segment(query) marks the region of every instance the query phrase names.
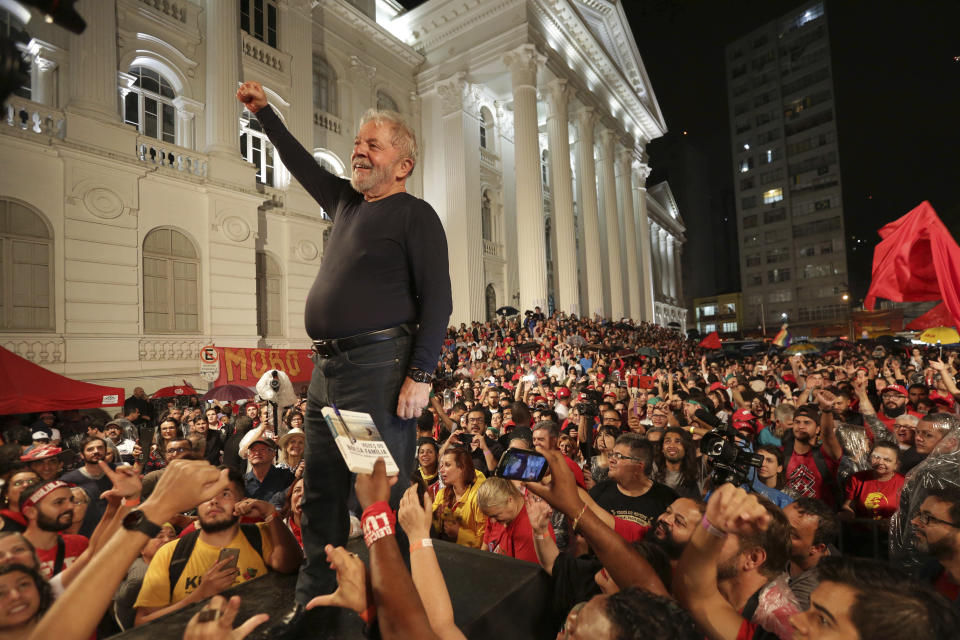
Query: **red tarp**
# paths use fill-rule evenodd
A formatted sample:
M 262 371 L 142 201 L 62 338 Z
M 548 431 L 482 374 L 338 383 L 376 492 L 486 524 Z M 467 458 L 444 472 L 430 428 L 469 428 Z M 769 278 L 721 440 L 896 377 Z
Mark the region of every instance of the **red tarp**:
M 881 228 L 878 232 L 882 239 L 875 249 L 872 272 L 872 281 L 864 302 L 864 309 L 873 310 L 876 298 L 880 297 L 899 302 L 941 300 L 953 319 L 952 324 L 960 324 L 960 249 L 927 200 L 908 213 Z
M 945 305 L 942 302 L 931 309 L 908 324 L 905 328 L 909 330 L 921 331 L 929 328 L 943 326 L 954 326 L 954 321 Z
M 0 347 L 0 415 L 47 411 L 119 406 L 124 403 L 124 388 L 102 386 L 74 380 L 50 371 Z
M 721 349 L 722 345 L 719 337 L 718 332 L 715 331 L 710 333 L 700 342 L 698 346 L 703 348 L 710 349 Z

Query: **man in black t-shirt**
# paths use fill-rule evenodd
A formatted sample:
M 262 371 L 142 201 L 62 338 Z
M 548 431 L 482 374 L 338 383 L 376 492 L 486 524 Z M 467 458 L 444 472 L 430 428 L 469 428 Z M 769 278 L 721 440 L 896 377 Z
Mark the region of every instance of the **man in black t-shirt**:
M 333 221 L 329 245 L 325 246 L 320 269 L 305 302 L 305 324 L 317 355 L 309 389 L 306 432 L 303 538 L 307 559 L 298 578 L 295 609 L 267 633 L 273 637 L 296 636 L 304 625 L 304 605 L 316 596 L 336 590 L 335 572 L 328 566 L 323 554 L 324 545 L 345 546 L 349 527 L 347 504 L 351 478 L 320 412 L 325 405 L 370 413 L 398 466 L 400 474 L 391 494 L 391 504 L 396 508 L 412 474 L 415 461 L 415 420 L 427 404 L 452 305 L 446 236 L 438 215 L 428 203 L 407 193 L 404 184 L 416 165 L 417 143 L 412 129 L 397 112 L 369 111 L 362 117 L 352 153 L 350 182 L 321 168 L 312 155 L 293 137 L 270 106 L 259 82 L 244 82 L 236 96 L 259 121 L 285 165 Z
M 591 497 L 603 508 L 615 517 L 648 527 L 652 527 L 657 518 L 679 496 L 674 490 L 649 478 L 648 471 L 653 465 L 653 453 L 650 444 L 637 434 L 627 433 L 618 437 L 612 453 L 608 454 L 609 464 L 609 479 L 598 484 L 590 492 Z

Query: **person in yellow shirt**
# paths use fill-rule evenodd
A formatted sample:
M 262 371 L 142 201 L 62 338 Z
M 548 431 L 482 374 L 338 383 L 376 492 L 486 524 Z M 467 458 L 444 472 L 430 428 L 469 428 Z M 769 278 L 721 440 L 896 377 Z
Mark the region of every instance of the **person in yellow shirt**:
M 485 531 L 487 518 L 480 509 L 477 500 L 477 490 L 486 478 L 481 472 L 475 470 L 470 453 L 465 449 L 458 447 L 449 447 L 442 456 L 439 468 L 439 475 L 444 485 L 443 489 L 438 491 L 433 503 L 434 527 L 440 538 L 452 541 L 468 547 L 481 548 Z
M 135 625 L 139 625 L 215 595 L 229 587 L 263 575 L 269 570 L 291 573 L 297 570 L 302 560 L 300 544 L 276 513 L 276 509 L 268 502 L 246 498 L 242 475 L 230 469 L 231 483 L 221 492 L 197 507 L 199 531 L 167 543 L 157 551 L 148 568 L 135 605 L 136 613 Z M 252 525 L 240 525 L 241 516 L 264 520 Z M 237 550 L 222 554 L 225 549 Z

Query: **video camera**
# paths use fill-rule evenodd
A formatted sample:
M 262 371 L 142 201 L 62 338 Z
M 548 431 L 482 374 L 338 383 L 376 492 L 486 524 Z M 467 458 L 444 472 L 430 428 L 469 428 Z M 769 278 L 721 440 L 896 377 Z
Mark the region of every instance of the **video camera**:
M 763 456 L 751 453 L 738 445 L 735 440 L 740 434 L 727 423 L 719 423 L 708 433 L 703 436 L 700 442 L 700 451 L 710 461 L 712 469 L 711 476 L 712 484 L 714 488 L 728 482 L 738 486 L 744 484 L 748 479 L 750 468 L 758 468 L 763 464 Z
M 586 416 L 595 416 L 599 415 L 599 402 L 602 400 L 602 396 L 594 390 L 587 390 L 581 393 L 585 397 L 584 401 L 579 402 L 574 406 L 580 414 Z

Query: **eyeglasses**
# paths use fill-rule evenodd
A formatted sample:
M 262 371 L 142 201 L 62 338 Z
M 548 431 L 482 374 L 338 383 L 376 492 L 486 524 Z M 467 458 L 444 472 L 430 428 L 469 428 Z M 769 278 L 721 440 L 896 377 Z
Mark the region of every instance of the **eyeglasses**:
M 935 517 L 927 511 L 921 510 L 912 518 L 916 520 L 921 524 L 925 526 L 929 525 L 932 522 L 938 523 L 953 528 L 960 529 L 960 525 L 940 519 Z
M 12 482 L 12 486 L 17 488 L 27 486 L 33 486 L 39 482 L 39 478 L 28 478 L 30 479 L 17 480 Z
M 184 447 L 175 447 L 173 448 L 168 448 L 167 451 L 167 455 L 172 454 L 183 453 L 189 450 L 188 448 Z
M 608 458 L 612 460 L 622 461 L 623 460 L 628 460 L 636 462 L 644 462 L 641 458 L 625 455 L 616 451 L 608 454 Z

